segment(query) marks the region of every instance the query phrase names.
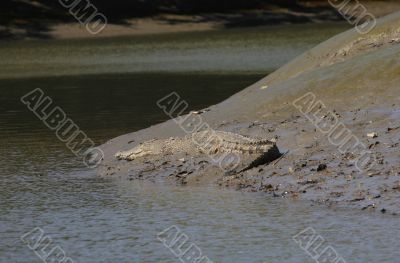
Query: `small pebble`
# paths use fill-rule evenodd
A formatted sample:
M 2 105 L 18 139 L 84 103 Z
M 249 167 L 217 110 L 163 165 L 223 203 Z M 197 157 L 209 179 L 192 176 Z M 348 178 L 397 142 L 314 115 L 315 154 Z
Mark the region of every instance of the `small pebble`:
M 318 169 L 317 167 L 317 172 L 319 172 L 324 170 L 328 167 L 327 166 L 326 164 L 319 164 Z
M 371 132 L 373 133 L 369 133 L 368 132 L 367 137 L 372 138 L 377 138 L 378 136 L 379 135 L 375 132 Z

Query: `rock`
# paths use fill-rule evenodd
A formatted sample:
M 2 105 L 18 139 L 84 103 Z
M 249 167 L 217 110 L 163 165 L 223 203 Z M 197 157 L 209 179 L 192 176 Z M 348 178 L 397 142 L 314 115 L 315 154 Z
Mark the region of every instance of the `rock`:
M 388 132 L 392 132 L 391 131 L 399 129 L 400 127 L 388 127 L 387 130 Z
M 327 169 L 327 165 L 325 164 L 319 164 L 318 169 L 317 167 L 317 172 L 323 171 L 323 170 Z
M 209 111 L 211 110 L 207 108 L 207 109 L 200 110 L 196 111 L 191 111 L 192 114 L 199 115 Z
M 373 133 L 369 133 L 368 132 L 367 137 L 372 138 L 377 138 L 378 136 L 379 135 L 375 132 L 371 132 Z

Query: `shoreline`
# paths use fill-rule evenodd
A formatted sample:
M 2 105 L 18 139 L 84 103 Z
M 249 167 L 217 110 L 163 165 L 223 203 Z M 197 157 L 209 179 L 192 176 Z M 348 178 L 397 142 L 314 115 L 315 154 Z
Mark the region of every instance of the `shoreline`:
M 338 35 L 312 49 L 258 82 L 200 114 L 201 119 L 214 130 L 231 132 L 255 138 L 276 139 L 278 147 L 282 153 L 289 151 L 278 163 L 264 164 L 252 169 L 231 175 L 223 174 L 218 167 L 200 167 L 186 160 L 192 158 L 183 153 L 175 155 L 162 157 L 155 161 L 151 157 L 130 161 L 120 161 L 115 158 L 116 152 L 129 150 L 140 143 L 151 140 L 185 136 L 185 133 L 173 119 L 143 130 L 115 138 L 101 146 L 105 154 L 105 158 L 99 170 L 99 175 L 108 178 L 114 177 L 135 180 L 161 181 L 186 185 L 215 185 L 248 191 L 266 192 L 275 197 L 306 200 L 334 206 L 396 214 L 400 214 L 400 168 L 396 166 L 400 159 L 397 140 L 397 132 L 400 127 L 400 94 L 397 86 L 399 63 L 395 58 L 400 48 L 400 35 L 395 29 L 400 26 L 400 13 L 395 13 L 379 20 L 376 28 L 366 35 L 359 35 L 354 28 Z M 360 172 L 356 164 L 358 157 L 352 151 L 342 152 L 337 149 L 343 146 L 330 143 L 331 139 L 317 129 L 317 127 L 292 103 L 310 92 L 315 95 L 315 102 L 321 101 L 326 107 L 325 111 L 328 116 L 334 116 L 364 145 L 365 149 L 373 152 L 376 160 L 375 166 L 371 169 Z
M 129 18 L 116 22 L 111 20 L 102 32 L 95 35 L 90 34 L 86 29 L 85 26 L 71 20 L 72 22 L 43 21 L 39 20 L 29 21 L 18 21 L 18 26 L 7 27 L 0 25 L 0 39 L 7 40 L 30 39 L 80 39 L 103 38 L 126 36 L 135 36 L 165 34 L 172 33 L 223 30 L 231 28 L 240 28 L 290 24 L 319 23 L 338 21 L 345 21 L 337 11 L 325 1 L 313 1 L 309 2 L 301 3 L 300 8 L 294 9 L 285 8 L 274 6 L 268 6 L 263 9 L 241 10 L 236 12 L 220 13 L 206 13 L 189 15 L 179 14 L 160 14 L 143 18 Z M 373 1 L 362 2 L 370 13 L 378 18 L 400 9 L 400 2 L 385 1 L 385 3 Z M 34 30 L 28 26 L 31 22 L 41 29 Z

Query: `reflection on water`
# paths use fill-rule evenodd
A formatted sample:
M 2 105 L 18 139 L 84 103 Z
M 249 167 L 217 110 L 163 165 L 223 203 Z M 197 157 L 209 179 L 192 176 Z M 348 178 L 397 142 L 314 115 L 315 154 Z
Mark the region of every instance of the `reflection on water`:
M 68 41 L 35 42 L 37 41 L 4 44 L 0 45 L 0 78 L 59 75 L 72 75 L 110 73 L 147 72 L 256 72 L 264 74 L 279 67 L 291 59 L 320 42 L 348 28 L 346 23 L 336 24 L 312 25 L 297 25 L 239 29 L 211 32 L 182 33 L 153 36 L 141 36 Z
M 189 102 L 191 109 L 199 109 L 222 100 L 262 77 L 259 73 L 229 72 L 246 69 L 265 72 L 280 65 L 298 53 L 338 30 L 329 27 L 319 35 L 311 34 L 317 32 L 315 26 L 303 26 L 303 30 L 283 28 L 272 36 L 265 33 L 264 29 L 250 31 L 245 40 L 242 31 L 203 33 L 129 39 L 122 38 L 91 41 L 14 43 L 0 46 L 0 122 L 0 262 L 42 262 L 20 240 L 21 235 L 39 226 L 76 262 L 180 262 L 157 239 L 157 233 L 172 225 L 178 225 L 203 252 L 215 262 L 314 262 L 292 240 L 292 236 L 307 227 L 313 227 L 349 262 L 397 262 L 399 241 L 398 218 L 357 212 L 331 210 L 323 207 L 268 197 L 260 193 L 244 193 L 222 189 L 177 187 L 144 183 L 99 179 L 80 162 L 18 99 L 35 88 L 40 88 L 77 123 L 80 128 L 98 144 L 116 136 L 146 127 L 167 119 L 154 102 L 174 90 Z M 161 68 L 175 71 L 165 74 L 150 72 Z M 210 73 L 215 66 L 225 74 Z M 204 72 L 200 74 L 188 73 L 194 68 Z M 17 76 L 36 76 L 33 78 L 14 78 Z
M 34 173 L 51 173 L 58 170 L 81 168 L 80 160 L 74 157 L 64 144 L 58 141 L 54 133 L 47 128 L 22 102 L 18 99 L 35 88 L 41 88 L 45 94 L 53 99 L 54 105 L 60 106 L 73 121 L 97 144 L 101 144 L 114 137 L 144 128 L 169 119 L 156 105 L 156 101 L 173 91 L 178 92 L 189 104 L 189 110 L 200 109 L 224 100 L 232 94 L 251 84 L 262 76 L 255 74 L 235 75 L 213 74 L 148 74 L 126 74 L 92 76 L 60 77 L 8 80 L 0 80 L 0 141 L 2 145 L 0 153 L 0 174 L 14 174 L 23 171 L 30 171 Z

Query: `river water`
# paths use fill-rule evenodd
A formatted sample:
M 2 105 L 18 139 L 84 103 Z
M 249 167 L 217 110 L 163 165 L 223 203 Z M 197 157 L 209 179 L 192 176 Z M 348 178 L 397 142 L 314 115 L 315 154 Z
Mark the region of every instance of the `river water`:
M 92 170 L 87 169 L 27 107 L 20 102 L 21 96 L 36 88 L 40 88 L 92 139 L 99 145 L 116 136 L 144 128 L 167 119 L 154 102 L 172 91 L 176 91 L 189 102 L 191 109 L 199 109 L 218 102 L 249 85 L 312 46 L 345 29 L 347 25 L 327 24 L 245 29 L 138 37 L 128 37 L 94 40 L 50 41 L 25 41 L 0 44 L 0 262 L 42 262 L 39 256 L 20 240 L 22 235 L 39 227 L 51 241 L 45 251 L 58 246 L 75 262 L 181 262 L 179 258 L 157 238 L 157 233 L 174 225 L 189 238 L 184 248 L 193 243 L 197 245 L 202 254 L 214 262 L 316 262 L 293 239 L 294 235 L 311 226 L 325 241 L 316 251 L 321 251 L 330 245 L 346 262 L 397 262 L 400 255 L 398 250 L 400 229 L 397 217 L 366 212 L 331 209 L 319 205 L 271 197 L 261 193 L 248 193 L 216 188 L 169 186 L 98 178 Z

